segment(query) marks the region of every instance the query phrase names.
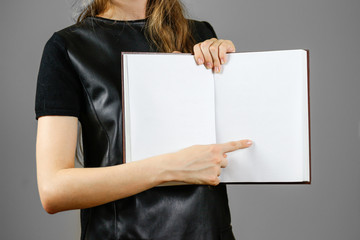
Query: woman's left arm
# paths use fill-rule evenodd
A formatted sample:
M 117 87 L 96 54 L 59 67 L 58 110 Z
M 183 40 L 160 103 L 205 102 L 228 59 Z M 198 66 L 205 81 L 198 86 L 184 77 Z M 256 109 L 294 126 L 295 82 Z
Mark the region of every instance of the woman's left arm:
M 199 65 L 204 64 L 207 69 L 213 69 L 214 73 L 219 73 L 221 70 L 221 65 L 227 62 L 226 53 L 235 52 L 235 46 L 231 40 L 227 40 L 212 38 L 196 44 L 193 48 L 195 61 Z

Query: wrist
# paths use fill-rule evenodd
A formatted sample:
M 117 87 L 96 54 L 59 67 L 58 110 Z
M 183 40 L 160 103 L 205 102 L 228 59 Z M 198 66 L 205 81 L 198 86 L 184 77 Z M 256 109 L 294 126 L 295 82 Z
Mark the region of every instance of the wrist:
M 156 181 L 160 184 L 167 183 L 165 182 L 181 181 L 181 179 L 179 176 L 179 172 L 175 170 L 173 166 L 176 161 L 177 155 L 175 152 L 173 153 L 168 153 L 157 156 L 155 160 L 156 164 L 157 167 L 158 165 L 158 172 Z

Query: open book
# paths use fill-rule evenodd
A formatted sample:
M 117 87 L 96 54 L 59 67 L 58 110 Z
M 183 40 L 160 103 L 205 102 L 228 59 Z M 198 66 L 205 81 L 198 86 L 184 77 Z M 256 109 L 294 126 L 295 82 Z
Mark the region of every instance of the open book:
M 173 152 L 197 144 L 212 144 L 244 139 L 250 139 L 254 142 L 251 147 L 227 153 L 229 165 L 221 171 L 220 180 L 224 183 L 310 183 L 310 137 L 309 82 L 309 50 L 303 49 L 270 51 L 229 53 L 227 63 L 223 65 L 221 73 L 215 73 L 201 65 L 197 65 L 193 55 L 176 53 L 122 52 L 122 79 L 124 151 L 124 159 L 127 163 L 166 153 Z

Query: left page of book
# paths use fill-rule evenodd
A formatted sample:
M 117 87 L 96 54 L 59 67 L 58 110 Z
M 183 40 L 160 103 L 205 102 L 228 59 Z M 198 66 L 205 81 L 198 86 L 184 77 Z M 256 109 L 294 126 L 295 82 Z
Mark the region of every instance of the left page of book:
M 214 97 L 214 84 L 212 72 L 201 65 L 196 64 L 192 54 L 141 53 L 123 53 L 123 72 L 125 129 L 126 155 L 126 162 L 139 160 L 158 155 L 176 151 L 197 144 L 209 144 L 216 143 Z

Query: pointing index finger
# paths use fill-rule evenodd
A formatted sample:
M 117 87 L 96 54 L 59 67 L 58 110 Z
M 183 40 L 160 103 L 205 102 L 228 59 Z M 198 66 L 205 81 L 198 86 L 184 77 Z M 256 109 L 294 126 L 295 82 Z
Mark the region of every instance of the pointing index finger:
M 250 139 L 245 139 L 243 140 L 236 141 L 232 141 L 225 143 L 221 144 L 223 145 L 223 152 L 229 152 L 234 151 L 240 149 L 246 148 L 250 146 L 251 146 L 252 142 Z

